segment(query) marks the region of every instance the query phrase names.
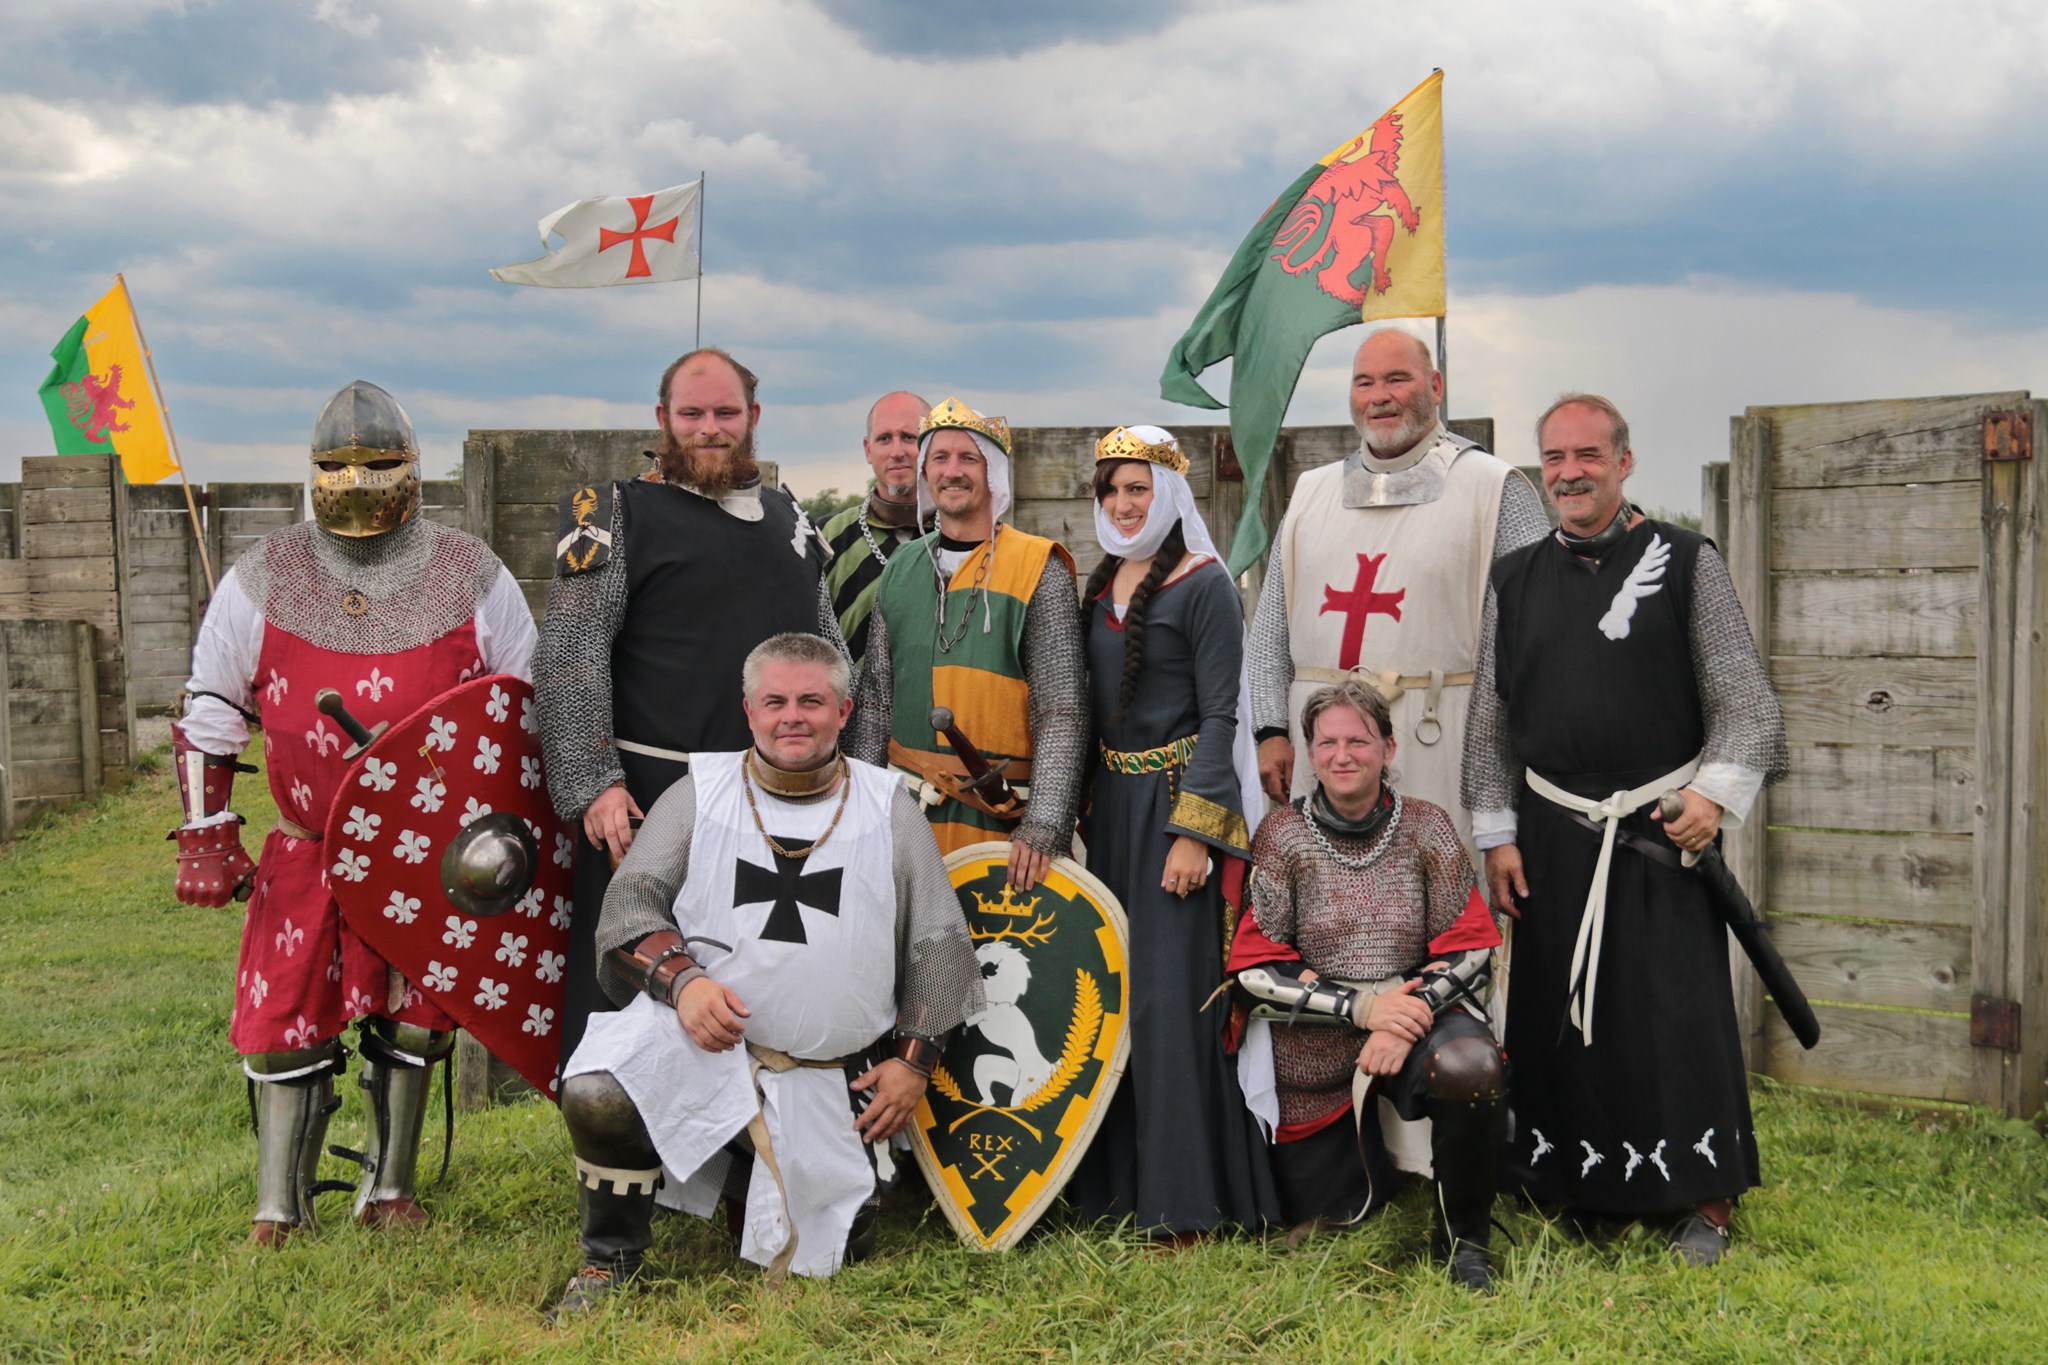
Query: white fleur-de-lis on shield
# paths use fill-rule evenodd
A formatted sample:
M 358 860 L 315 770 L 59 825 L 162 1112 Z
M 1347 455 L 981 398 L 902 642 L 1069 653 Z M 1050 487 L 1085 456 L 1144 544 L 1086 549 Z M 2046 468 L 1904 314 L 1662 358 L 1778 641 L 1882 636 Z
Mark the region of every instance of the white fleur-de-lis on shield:
M 552 928 L 565 929 L 569 926 L 571 918 L 571 902 L 567 897 L 555 896 L 553 900 L 553 908 L 549 922 Z
M 479 802 L 474 796 L 466 799 L 465 811 L 459 818 L 459 824 L 465 828 L 478 819 L 485 815 L 492 813 L 492 808 L 489 804 Z
M 478 736 L 478 751 L 473 760 L 473 767 L 487 774 L 495 774 L 499 769 L 502 746 L 492 741 L 486 736 Z
M 295 1049 L 301 1049 L 309 1046 L 315 1041 L 316 1029 L 302 1014 L 296 1016 L 296 1026 L 285 1029 L 285 1037 L 288 1047 Z
M 501 686 L 494 684 L 491 689 L 490 697 L 484 710 L 491 720 L 502 723 L 508 718 L 510 697 Z
M 260 1008 L 269 992 L 269 985 L 259 970 L 254 975 L 253 981 L 248 986 L 251 1007 Z
M 316 721 L 314 728 L 304 733 L 304 737 L 309 747 L 313 748 L 323 757 L 332 750 L 337 751 L 342 748 L 342 737 L 328 729 L 324 718 Z
M 515 968 L 525 965 L 528 937 L 508 931 L 501 932 L 501 944 L 495 955 L 497 959 Z
M 484 669 L 481 658 L 473 659 L 472 663 L 458 674 L 458 684 L 464 683 L 484 675 Z
M 519 781 L 522 788 L 539 789 L 542 781 L 541 767 L 538 758 L 524 754 L 521 758 L 521 773 Z
M 477 924 L 475 920 L 467 920 L 458 915 L 449 915 L 445 922 L 447 927 L 443 936 L 444 942 L 460 949 L 468 949 L 473 942 Z
M 416 793 L 409 799 L 411 804 L 427 813 L 438 812 L 441 808 L 446 791 L 445 786 L 430 775 L 418 777 Z
M 366 692 L 372 702 L 381 701 L 384 692 L 391 690 L 396 685 L 391 678 L 381 673 L 381 669 L 373 666 L 369 678 L 357 681 L 355 688 L 356 695 L 361 698 Z
M 290 791 L 294 804 L 302 811 L 307 811 L 311 809 L 313 793 L 310 785 L 300 780 L 295 780 L 291 784 Z
M 394 851 L 400 859 L 410 864 L 416 865 L 425 860 L 429 853 L 430 842 L 427 837 L 408 829 L 401 832 Z
M 374 841 L 382 822 L 382 816 L 368 812 L 363 806 L 352 806 L 349 813 L 349 819 L 343 826 L 345 834 L 367 842 Z
M 332 869 L 333 874 L 351 882 L 360 882 L 366 879 L 370 858 L 349 849 L 342 849 Z
M 499 983 L 488 977 L 480 978 L 479 987 L 473 1002 L 492 1010 L 501 1009 L 505 1005 L 509 987 L 504 983 Z
M 430 718 L 430 732 L 425 742 L 427 747 L 443 751 L 449 751 L 453 748 L 458 727 L 455 723 L 437 715 Z
M 457 969 L 453 964 L 445 965 L 437 961 L 430 961 L 428 972 L 423 983 L 430 989 L 441 992 L 452 990 L 456 983 L 458 975 Z
M 400 924 L 411 924 L 416 920 L 421 902 L 416 898 L 406 896 L 402 890 L 393 890 L 389 902 L 383 909 L 382 914 Z
M 519 899 L 514 907 L 517 912 L 528 918 L 538 918 L 544 908 L 545 894 L 543 889 L 537 886 L 532 888 Z
M 382 792 L 391 790 L 394 785 L 397 766 L 394 760 L 389 762 L 372 757 L 366 759 L 364 770 L 359 777 L 359 785 Z
M 269 680 L 264 690 L 267 702 L 272 705 L 278 705 L 288 692 L 288 681 L 273 669 L 269 671 Z
M 521 697 L 521 715 L 520 722 L 521 728 L 529 734 L 538 734 L 539 726 L 531 697 Z
M 294 956 L 297 948 L 304 940 L 305 936 L 303 928 L 295 927 L 291 920 L 287 918 L 283 922 L 282 928 L 275 936 L 275 946 L 285 954 L 288 958 Z
M 530 1004 L 528 1017 L 522 1024 L 522 1031 L 532 1034 L 538 1037 L 546 1036 L 551 1030 L 555 1010 L 536 1004 Z
M 573 843 L 567 835 L 558 833 L 555 840 L 553 859 L 556 865 L 567 868 L 573 864 L 574 848 Z
M 550 950 L 542 950 L 537 959 L 536 977 L 543 983 L 558 983 L 562 978 L 565 961 L 565 956 Z

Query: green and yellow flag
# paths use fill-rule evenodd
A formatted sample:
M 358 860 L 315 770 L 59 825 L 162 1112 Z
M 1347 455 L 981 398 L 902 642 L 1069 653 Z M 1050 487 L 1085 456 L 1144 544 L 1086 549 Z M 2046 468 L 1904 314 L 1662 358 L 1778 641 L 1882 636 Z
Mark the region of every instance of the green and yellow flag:
M 1305 360 L 1317 339 L 1343 326 L 1375 319 L 1440 316 L 1445 312 L 1441 72 L 1435 72 L 1367 129 L 1303 172 L 1275 201 L 1245 238 L 1191 326 L 1174 346 L 1160 381 L 1162 398 L 1208 409 L 1224 406 L 1198 384 L 1199 373 L 1233 355 L 1229 402 L 1233 446 L 1245 476 L 1245 510 L 1229 552 L 1229 571 L 1240 574 L 1265 552 L 1270 536 L 1257 509 L 1272 450 Z
M 55 365 L 39 391 L 52 428 L 57 455 L 118 453 L 130 484 L 154 483 L 178 471 L 166 424 L 149 379 L 149 367 L 125 282 L 120 282 L 77 320 L 51 352 Z

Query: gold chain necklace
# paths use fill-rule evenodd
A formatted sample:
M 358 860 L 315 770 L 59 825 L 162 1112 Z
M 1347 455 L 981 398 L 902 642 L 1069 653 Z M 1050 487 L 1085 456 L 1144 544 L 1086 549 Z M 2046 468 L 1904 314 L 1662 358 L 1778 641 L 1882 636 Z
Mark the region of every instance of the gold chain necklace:
M 809 846 L 794 850 L 785 848 L 767 832 L 760 816 L 754 789 L 754 780 L 748 763 L 743 761 L 743 786 L 749 810 L 756 828 L 776 856 L 793 860 L 804 859 L 824 846 L 836 828 L 846 808 L 852 783 L 844 754 L 836 760 L 842 787 L 840 799 L 826 830 Z

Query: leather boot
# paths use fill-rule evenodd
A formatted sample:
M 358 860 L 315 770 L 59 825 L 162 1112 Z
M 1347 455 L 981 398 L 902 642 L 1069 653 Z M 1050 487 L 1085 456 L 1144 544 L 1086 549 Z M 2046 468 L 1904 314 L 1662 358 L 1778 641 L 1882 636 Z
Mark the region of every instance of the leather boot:
M 1500 1099 L 1431 1101 L 1432 1157 L 1436 1178 L 1432 1252 L 1447 1263 L 1453 1280 L 1481 1294 L 1494 1293 L 1489 1253 L 1491 1215 L 1498 1187 L 1500 1161 L 1505 1135 L 1505 1103 Z

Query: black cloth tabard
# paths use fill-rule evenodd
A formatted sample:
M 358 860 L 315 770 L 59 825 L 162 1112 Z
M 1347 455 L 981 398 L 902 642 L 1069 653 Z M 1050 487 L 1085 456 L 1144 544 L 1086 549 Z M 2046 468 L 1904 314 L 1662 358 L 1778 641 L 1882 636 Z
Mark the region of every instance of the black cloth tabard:
M 1110 612 L 1107 596 L 1089 605 L 1087 642 L 1092 707 L 1097 733 L 1110 748 L 1135 753 L 1193 734 L 1200 737 L 1188 768 L 1135 776 L 1112 772 L 1097 757 L 1086 837 L 1089 867 L 1118 898 L 1129 920 L 1131 1057 L 1121 1086 L 1066 1194 L 1084 1218 L 1132 1218 L 1140 1231 L 1182 1233 L 1233 1223 L 1256 1229 L 1278 1218 L 1280 1207 L 1262 1136 L 1238 1089 L 1234 1062 L 1223 1049 L 1227 1009 L 1201 1007 L 1222 977 L 1227 927 L 1221 889 L 1223 855 L 1247 852 L 1207 838 L 1216 867 L 1203 889 L 1182 899 L 1159 886 L 1167 853 L 1176 835 L 1204 832 L 1174 819 L 1176 793 L 1192 793 L 1241 820 L 1240 799 L 1230 758 L 1235 729 L 1242 640 L 1242 609 L 1234 585 L 1221 566 L 1211 561 L 1155 592 L 1147 607 L 1143 666 L 1128 714 L 1114 718 L 1123 671 L 1125 633 Z M 1182 802 L 1181 816 L 1213 810 Z
M 761 521 L 745 522 L 685 488 L 643 480 L 619 481 L 628 598 L 610 661 L 616 737 L 682 753 L 738 751 L 752 744 L 742 705 L 741 664 L 754 647 L 778 632 L 817 633 L 823 556 L 815 535 L 800 530 L 799 509 L 789 493 L 763 488 Z M 609 857 L 578 832 L 560 1057 L 566 1062 L 580 1042 L 588 1014 L 614 1008 L 597 983 L 594 939 L 597 918 L 611 877 Z M 686 764 L 620 750 L 629 795 L 644 813 L 688 768 Z
M 1759 1165 L 1732 997 L 1726 934 L 1696 877 L 1617 844 L 1613 855 L 1591 1045 L 1567 1020 L 1571 959 L 1601 839 L 1523 782 L 1518 795 L 1518 842 L 1530 890 L 1517 931 L 1505 1043 L 1513 1064 L 1514 1131 L 1503 1181 L 1541 1199 L 1619 1215 L 1656 1213 L 1739 1194 L 1759 1181 Z M 1521 760 L 1565 790 L 1596 799 L 1649 782 L 1697 757 L 1705 735 L 1688 633 L 1694 565 L 1702 539 L 1682 529 L 1647 520 L 1605 553 L 1596 569 L 1547 537 L 1496 564 L 1498 686 Z M 1671 556 L 1656 590 L 1638 598 L 1622 638 L 1611 638 L 1617 595 L 1655 540 L 1667 545 Z M 1639 837 L 1667 844 L 1661 824 L 1639 812 L 1624 826 Z

